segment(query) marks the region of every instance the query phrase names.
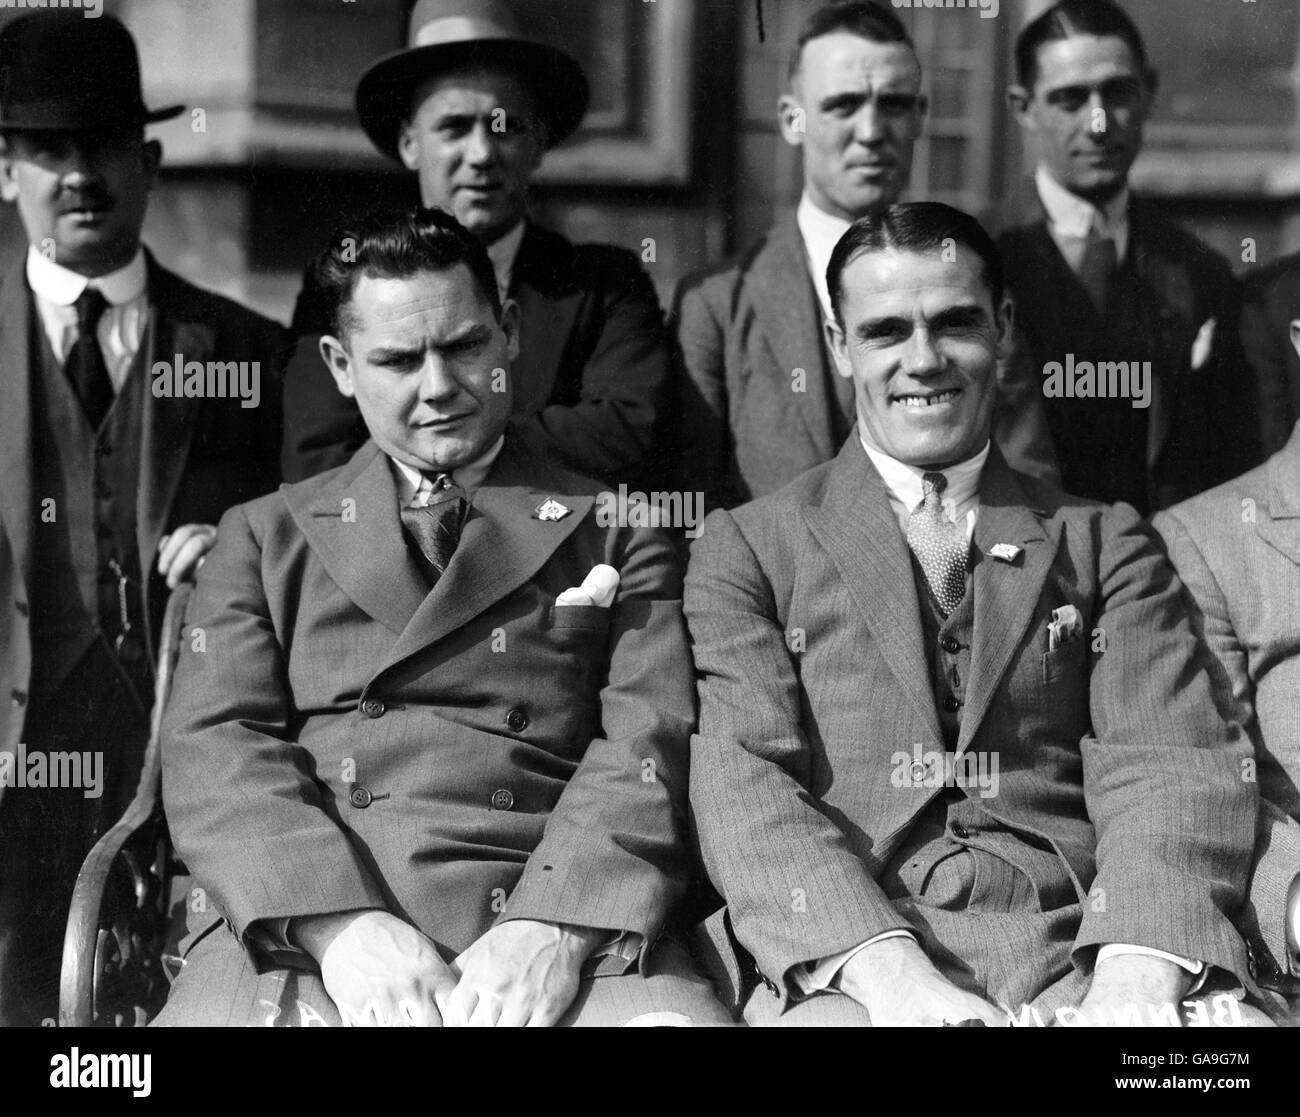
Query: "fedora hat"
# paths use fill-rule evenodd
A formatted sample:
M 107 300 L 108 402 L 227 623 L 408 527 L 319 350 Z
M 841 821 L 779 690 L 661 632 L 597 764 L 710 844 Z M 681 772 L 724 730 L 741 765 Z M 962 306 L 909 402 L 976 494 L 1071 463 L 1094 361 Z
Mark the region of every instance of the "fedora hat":
M 419 84 L 441 71 L 464 64 L 493 64 L 525 79 L 537 91 L 536 106 L 547 125 L 549 147 L 561 141 L 576 129 L 586 112 L 589 100 L 588 82 L 578 61 L 567 53 L 524 32 L 503 0 L 419 0 L 410 17 L 407 48 L 381 58 L 367 69 L 358 83 L 355 98 L 358 117 L 367 136 L 381 152 L 399 161 L 398 140 L 402 123 L 410 116 L 412 96 Z
M 118 129 L 171 119 L 184 110 L 180 105 L 152 111 L 145 107 L 141 93 L 139 60 L 134 40 L 125 26 L 109 14 L 92 19 L 72 10 L 35 12 L 11 20 L 0 31 L 0 130 L 83 131 Z

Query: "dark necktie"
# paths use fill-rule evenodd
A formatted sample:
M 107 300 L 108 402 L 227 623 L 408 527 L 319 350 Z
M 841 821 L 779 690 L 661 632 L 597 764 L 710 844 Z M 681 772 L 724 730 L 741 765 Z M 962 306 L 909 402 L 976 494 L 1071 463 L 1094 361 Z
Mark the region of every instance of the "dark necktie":
M 945 474 L 928 472 L 923 474 L 923 501 L 909 516 L 906 535 L 909 546 L 919 562 L 931 592 L 945 618 L 959 605 L 965 595 L 969 545 L 964 528 L 948 519 L 943 510 L 941 498 L 947 484 Z
M 1076 274 L 1098 311 L 1105 308 L 1110 286 L 1119 262 L 1116 242 L 1113 238 L 1103 235 L 1094 224 L 1086 238 L 1074 241 L 1072 254 L 1074 258 L 1071 262 Z
M 439 474 L 434 481 L 432 494 L 424 507 L 404 507 L 401 511 L 402 524 L 409 537 L 427 562 L 426 572 L 431 588 L 445 571 L 458 544 L 468 506 L 465 491 L 453 482 L 449 474 Z
M 87 286 L 75 304 L 78 322 L 76 340 L 65 361 L 65 373 L 70 381 L 92 428 L 97 429 L 113 403 L 114 391 L 105 360 L 97 336 L 97 327 L 109 303 L 98 289 Z

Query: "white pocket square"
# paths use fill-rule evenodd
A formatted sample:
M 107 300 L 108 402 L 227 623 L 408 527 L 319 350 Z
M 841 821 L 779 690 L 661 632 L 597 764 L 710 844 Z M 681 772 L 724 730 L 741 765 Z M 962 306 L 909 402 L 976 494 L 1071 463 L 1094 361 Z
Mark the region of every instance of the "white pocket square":
M 1217 325 L 1217 319 L 1209 318 L 1201 327 L 1193 343 L 1191 354 L 1191 366 L 1194 371 L 1201 369 L 1209 359 L 1214 341 Z
M 606 564 L 598 564 L 592 568 L 580 586 L 566 589 L 557 596 L 555 604 L 559 606 L 582 605 L 593 605 L 608 609 L 613 600 L 619 584 L 619 574 L 614 568 Z

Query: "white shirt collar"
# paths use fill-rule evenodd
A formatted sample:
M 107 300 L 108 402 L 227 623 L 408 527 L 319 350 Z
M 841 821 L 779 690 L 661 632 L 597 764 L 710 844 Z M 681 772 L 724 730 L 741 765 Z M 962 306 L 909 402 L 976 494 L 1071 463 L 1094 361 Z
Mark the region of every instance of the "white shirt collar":
M 451 479 L 464 490 L 468 496 L 472 496 L 482 484 L 504 445 L 505 437 L 503 433 L 484 454 L 477 459 L 451 472 Z M 425 503 L 432 488 L 432 479 L 420 471 L 390 456 L 390 460 L 398 470 L 399 500 L 402 507 L 414 504 L 421 506 Z
M 841 217 L 827 213 L 815 205 L 806 190 L 802 196 L 796 212 L 796 221 L 807 251 L 815 289 L 828 320 L 833 320 L 833 310 L 826 278 L 826 272 L 835 246 L 852 224 Z
M 26 262 L 26 276 L 31 289 L 38 297 L 56 306 L 72 306 L 87 287 L 92 285 L 101 291 L 109 304 L 115 306 L 125 304 L 143 295 L 147 284 L 147 268 L 143 247 L 138 248 L 130 262 L 121 268 L 92 280 L 58 264 L 41 253 L 33 246 L 29 246 Z
M 906 531 L 907 518 L 924 500 L 923 475 L 928 471 L 902 462 L 870 446 L 859 426 L 859 437 L 864 450 L 884 482 L 901 527 Z M 975 456 L 941 471 L 948 480 L 943 496 L 943 506 L 950 519 L 958 523 L 965 517 L 968 538 L 972 535 L 979 505 L 979 489 L 982 472 L 990 451 L 991 442 L 987 442 Z
M 507 297 L 512 280 L 515 261 L 525 232 L 526 223 L 523 219 L 517 225 L 486 248 L 495 273 L 500 295 L 503 300 Z
M 1130 193 L 1127 184 L 1101 208 L 1071 192 L 1055 180 L 1044 166 L 1040 165 L 1035 170 L 1035 183 L 1053 236 L 1085 239 L 1095 224 L 1099 233 L 1114 240 L 1118 258 L 1122 260 L 1126 253 L 1128 233 L 1128 212 Z

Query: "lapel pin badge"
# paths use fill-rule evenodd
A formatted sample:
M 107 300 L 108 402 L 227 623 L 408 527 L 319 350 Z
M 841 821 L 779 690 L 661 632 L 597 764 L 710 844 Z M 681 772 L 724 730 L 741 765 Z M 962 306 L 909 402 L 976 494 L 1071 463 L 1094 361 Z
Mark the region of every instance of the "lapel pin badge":
M 990 553 L 995 559 L 1008 563 L 1014 563 L 1023 552 L 1023 548 L 1010 544 L 1004 543 L 1000 543 L 995 545 L 991 548 Z
M 552 522 L 561 520 L 570 513 L 571 509 L 548 497 L 544 502 L 537 507 L 534 512 L 534 518 L 544 522 Z

